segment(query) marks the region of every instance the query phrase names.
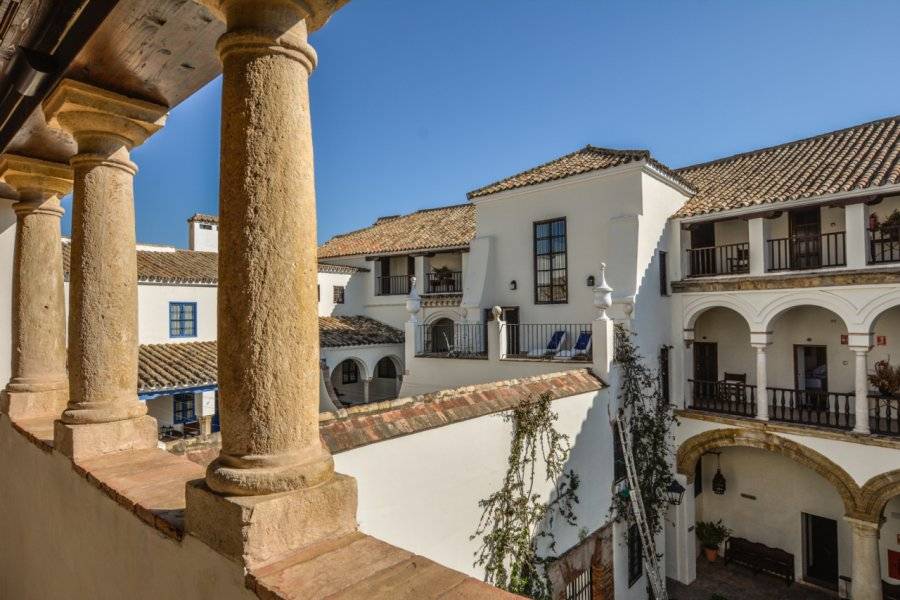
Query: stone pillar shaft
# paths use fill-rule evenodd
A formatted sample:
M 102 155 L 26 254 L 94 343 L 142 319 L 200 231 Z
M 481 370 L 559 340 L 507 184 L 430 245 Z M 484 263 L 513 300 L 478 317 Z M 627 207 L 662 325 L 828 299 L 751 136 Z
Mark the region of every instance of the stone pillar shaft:
M 208 467 L 207 482 L 211 489 L 222 494 L 255 495 L 286 491 L 315 485 L 333 477 L 333 460 L 318 438 L 319 352 L 317 306 L 317 254 L 314 168 L 307 80 L 316 63 L 316 54 L 307 41 L 305 15 L 299 2 L 266 2 L 264 11 L 249 8 L 255 3 L 227 0 L 222 3 L 227 27 L 217 46 L 223 70 L 221 159 L 218 312 L 219 333 L 218 356 L 222 442 L 221 455 Z
M 68 378 L 66 370 L 66 327 L 60 232 L 60 220 L 63 213 L 59 199 L 71 189 L 71 170 L 68 166 L 12 155 L 4 155 L 0 160 L 0 177 L 19 191 L 19 202 L 13 205 L 17 218 L 13 280 L 12 361 L 12 377 L 4 393 L 3 410 L 15 418 L 48 415 L 58 416 L 68 398 Z
M 855 413 L 855 423 L 854 432 L 865 434 L 870 433 L 869 418 L 868 384 L 867 361 L 868 347 L 863 348 L 853 348 L 855 363 L 855 397 L 854 401 Z
M 879 548 L 879 524 L 846 517 L 844 519 L 850 524 L 852 533 L 852 600 L 882 600 Z
M 752 344 L 756 351 L 756 418 L 765 421 L 769 419 L 767 384 L 767 344 Z

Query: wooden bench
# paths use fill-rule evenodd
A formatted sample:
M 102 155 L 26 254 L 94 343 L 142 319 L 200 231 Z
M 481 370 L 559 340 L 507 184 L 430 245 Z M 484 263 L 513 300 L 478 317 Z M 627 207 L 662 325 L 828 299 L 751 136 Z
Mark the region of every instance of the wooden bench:
M 743 538 L 733 537 L 726 542 L 725 563 L 734 562 L 750 568 L 755 572 L 764 572 L 784 578 L 787 584 L 791 585 L 794 580 L 794 556 L 786 551 L 776 548 L 772 548 L 760 543 L 753 542 Z

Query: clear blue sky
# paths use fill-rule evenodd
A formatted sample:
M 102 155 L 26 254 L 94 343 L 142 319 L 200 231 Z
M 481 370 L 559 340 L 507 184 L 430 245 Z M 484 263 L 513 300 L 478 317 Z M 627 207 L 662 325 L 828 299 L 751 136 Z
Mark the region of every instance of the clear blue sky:
M 336 233 L 367 226 L 379 216 L 465 201 L 465 192 L 589 144 L 619 148 L 646 148 L 667 165 L 678 167 L 900 113 L 900 82 L 896 69 L 900 1 L 779 1 L 725 2 L 684 0 L 655 2 L 483 0 L 353 0 L 311 39 L 321 59 L 311 81 L 320 241 Z M 141 170 L 135 179 L 138 240 L 186 246 L 186 218 L 195 212 L 217 213 L 220 80 L 215 81 L 173 111 L 167 126 L 133 154 Z

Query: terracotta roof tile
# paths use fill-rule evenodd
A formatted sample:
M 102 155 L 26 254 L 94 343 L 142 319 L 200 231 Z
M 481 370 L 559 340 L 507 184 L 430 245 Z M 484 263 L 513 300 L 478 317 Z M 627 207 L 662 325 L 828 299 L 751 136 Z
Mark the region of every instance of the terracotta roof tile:
M 218 253 L 187 250 L 136 250 L 138 282 L 205 285 L 217 284 Z M 319 263 L 317 272 L 350 274 L 367 269 L 348 266 Z M 64 273 L 67 281 L 69 276 L 71 256 L 71 243 L 65 240 L 62 245 Z
M 337 415 L 323 412 L 320 416 L 320 435 L 332 452 L 341 452 L 369 444 L 482 416 L 511 409 L 528 396 L 541 391 L 548 391 L 555 400 L 601 389 L 606 385 L 587 368 L 440 391 L 413 397 L 374 403 L 341 410 Z
M 218 224 L 219 220 L 218 216 L 201 213 L 196 213 L 188 219 L 188 222 L 197 222 L 213 224 Z
M 589 145 L 579 150 L 528 170 L 469 192 L 466 196 L 471 199 L 499 192 L 547 182 L 589 172 L 620 166 L 636 161 L 644 161 L 683 185 L 690 187 L 678 174 L 653 158 L 648 150 L 619 150 L 597 147 Z
M 198 341 L 140 345 L 139 350 L 138 381 L 138 393 L 144 393 L 214 385 L 217 381 L 217 345 L 215 341 Z M 404 343 L 404 333 L 371 318 L 356 316 L 319 317 L 320 347 L 335 347 L 374 344 L 387 344 Z
M 426 209 L 400 216 L 381 217 L 370 227 L 335 236 L 319 247 L 319 258 L 397 253 L 445 248 L 455 248 L 468 246 L 475 234 L 475 208 L 471 203 L 430 209 Z
M 871 188 L 900 183 L 900 115 L 844 129 L 679 169 L 678 173 L 699 192 L 681 208 L 676 216 L 685 217 L 751 206 Z

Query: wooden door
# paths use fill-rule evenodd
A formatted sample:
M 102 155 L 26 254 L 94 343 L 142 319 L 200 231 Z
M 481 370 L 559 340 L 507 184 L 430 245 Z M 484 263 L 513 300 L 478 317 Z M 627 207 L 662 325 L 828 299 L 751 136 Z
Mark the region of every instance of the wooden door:
M 694 342 L 693 346 L 694 360 L 694 400 L 713 400 L 715 396 L 718 374 L 717 351 L 717 342 Z
M 821 224 L 819 207 L 801 210 L 791 211 L 789 215 L 790 242 L 791 268 L 800 269 L 816 268 L 821 266 Z

